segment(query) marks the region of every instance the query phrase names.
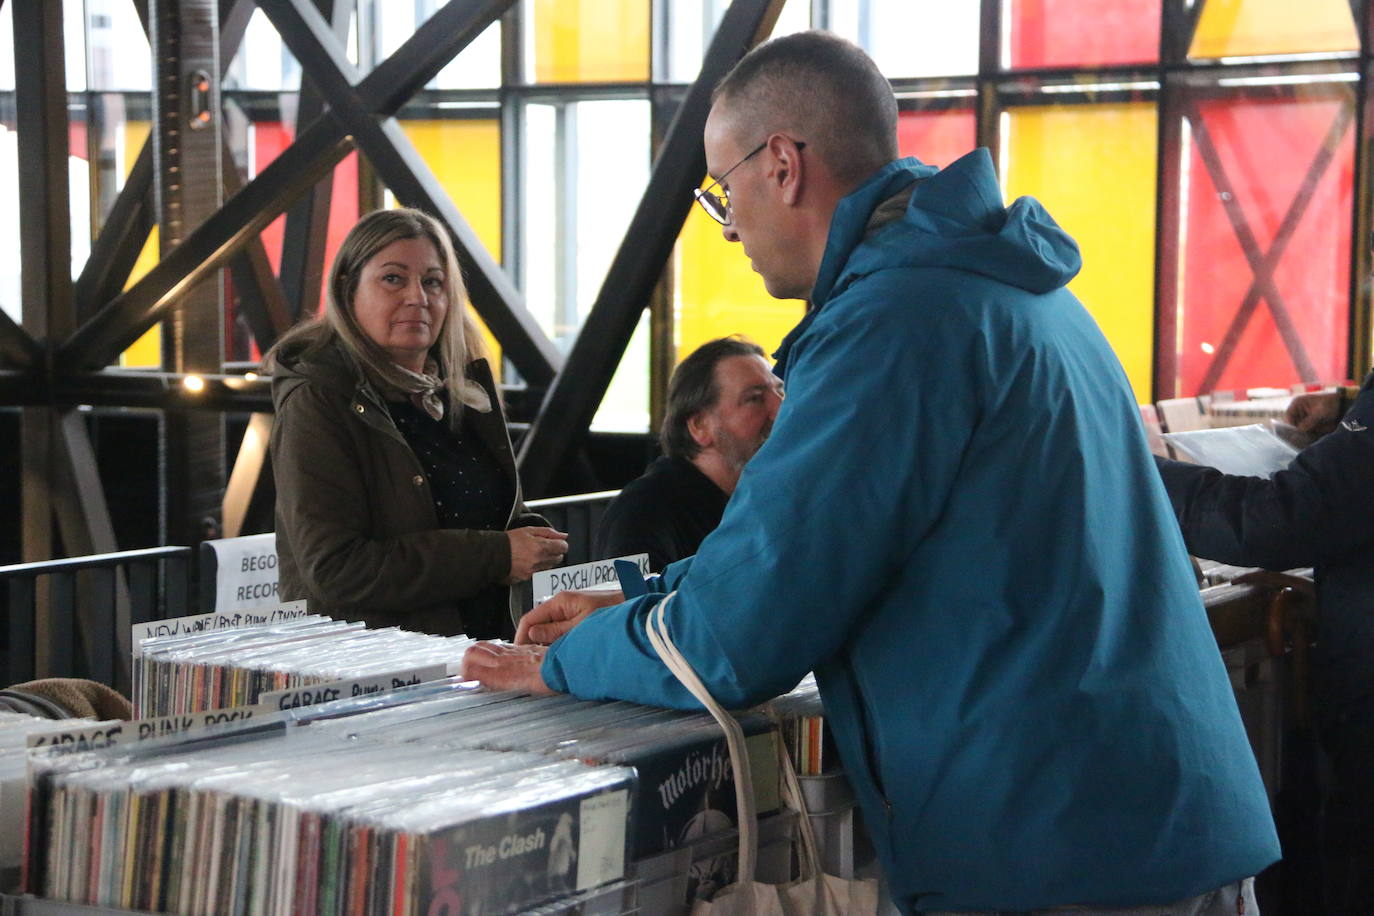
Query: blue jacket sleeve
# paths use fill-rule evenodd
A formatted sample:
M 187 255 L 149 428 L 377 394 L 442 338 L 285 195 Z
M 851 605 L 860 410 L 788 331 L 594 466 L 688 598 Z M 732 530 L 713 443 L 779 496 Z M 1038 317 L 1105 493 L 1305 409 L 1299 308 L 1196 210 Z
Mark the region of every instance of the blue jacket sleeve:
M 787 375 L 788 393 L 767 443 L 747 466 L 718 529 L 706 539 L 684 575 L 676 566 L 667 569 L 667 586 L 679 590 L 667 619 L 670 635 L 715 697 L 726 707 L 742 708 L 783 693 L 844 645 L 855 623 L 938 518 L 976 421 L 977 379 L 986 373 L 977 329 L 964 325 L 938 333 L 913 334 L 910 310 L 856 302 L 843 307 L 837 298 L 794 346 Z M 653 653 L 644 632 L 644 617 L 662 596 L 651 594 L 594 614 L 550 648 L 541 672 L 550 687 L 586 698 L 619 698 L 657 705 L 698 708 Z
M 1374 515 L 1374 388 L 1368 380 L 1338 429 L 1302 451 L 1287 468 L 1267 479 L 1224 474 L 1212 468 L 1161 459 L 1155 459 L 1191 554 L 1231 564 L 1282 570 L 1327 562 L 1366 545 L 1374 534 L 1369 522 Z

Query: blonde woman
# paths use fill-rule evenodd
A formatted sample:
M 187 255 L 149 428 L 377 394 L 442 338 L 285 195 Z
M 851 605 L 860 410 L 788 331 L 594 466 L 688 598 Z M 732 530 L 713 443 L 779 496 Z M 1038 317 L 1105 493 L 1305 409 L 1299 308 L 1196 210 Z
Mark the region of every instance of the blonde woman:
M 417 210 L 397 209 L 368 213 L 348 233 L 332 265 L 324 316 L 286 333 L 268 355 L 276 417 L 270 447 L 277 492 L 276 523 L 281 598 L 309 600 L 311 609 L 334 616 L 444 635 L 507 636 L 513 632 L 508 586 L 558 564 L 566 552 L 566 536 L 525 511 L 503 414 L 481 339 L 466 306 L 466 294 L 448 234 L 434 219 Z

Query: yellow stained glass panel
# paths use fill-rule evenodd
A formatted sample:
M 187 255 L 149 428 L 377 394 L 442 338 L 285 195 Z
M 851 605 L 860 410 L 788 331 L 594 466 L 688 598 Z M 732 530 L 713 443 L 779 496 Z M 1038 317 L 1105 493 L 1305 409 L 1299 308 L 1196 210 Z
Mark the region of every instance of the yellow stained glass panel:
M 778 300 L 770 296 L 739 244 L 725 241 L 719 225 L 694 205 L 678 240 L 675 326 L 676 364 L 707 340 L 738 333 L 748 337 L 771 354 L 804 314 L 804 303 L 798 300 Z
M 130 368 L 157 368 L 161 366 L 161 323 L 151 328 L 120 355 L 120 366 Z M 154 225 L 125 285 L 126 290 L 144 276 L 159 260 L 159 242 L 158 227 Z M 139 154 L 150 131 L 150 122 L 128 121 L 125 125 L 124 147 L 126 170 L 125 178 Z
M 500 122 L 493 119 L 446 119 L 442 120 L 405 120 L 401 122 L 407 135 L 493 258 L 499 262 L 502 250 L 501 215 L 501 165 Z M 501 369 L 501 350 L 494 337 L 478 318 L 492 358 L 492 367 L 499 381 Z
M 643 81 L 649 79 L 650 7 L 648 0 L 534 0 L 534 77 L 536 82 L 608 82 Z
M 1190 56 L 1200 58 L 1334 51 L 1358 50 L 1360 42 L 1347 0 L 1207 0 L 1200 17 Z
M 1007 199 L 1029 194 L 1042 202 L 1060 225 L 1078 241 L 1083 257 L 1083 271 L 1068 285 L 1095 318 L 1122 363 L 1139 402 L 1152 402 L 1156 156 L 1156 109 L 1152 102 L 1015 109 L 1008 115 L 1007 160 L 1003 167 Z

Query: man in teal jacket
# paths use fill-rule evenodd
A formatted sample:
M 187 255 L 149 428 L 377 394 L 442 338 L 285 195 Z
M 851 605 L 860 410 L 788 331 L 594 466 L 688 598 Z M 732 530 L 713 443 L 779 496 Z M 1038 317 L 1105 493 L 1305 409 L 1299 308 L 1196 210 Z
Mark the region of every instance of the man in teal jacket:
M 814 669 L 841 754 L 898 904 L 906 912 L 1182 904 L 1192 912 L 1255 912 L 1246 879 L 1279 857 L 1267 801 L 1172 512 L 1153 465 L 1124 372 L 1091 317 L 1064 287 L 1081 266 L 1076 245 L 1031 198 L 1004 208 L 989 156 L 980 149 L 941 171 L 895 154 L 895 103 L 887 83 L 858 48 L 824 33 L 801 33 L 756 48 L 721 84 L 706 129 L 707 166 L 729 199 L 702 192 L 730 240 L 740 241 L 773 295 L 809 299 L 810 310 L 777 354 L 788 392 L 768 441 L 747 467 L 720 525 L 693 559 L 668 567 L 662 587 L 678 590 L 666 621 L 678 647 L 725 707 L 748 707 L 786 691 Z M 692 708 L 696 705 L 649 648 L 643 621 L 661 593 L 598 609 L 588 595 L 565 594 L 527 616 L 520 636 L 540 641 L 566 631 L 547 651 L 484 645 L 469 652 L 465 670 L 493 685 Z

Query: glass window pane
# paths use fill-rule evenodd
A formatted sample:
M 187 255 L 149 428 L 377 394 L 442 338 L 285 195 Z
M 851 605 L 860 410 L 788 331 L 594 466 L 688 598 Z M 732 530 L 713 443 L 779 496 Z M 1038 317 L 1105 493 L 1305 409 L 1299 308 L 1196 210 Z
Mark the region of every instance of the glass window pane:
M 133 4 L 124 0 L 87 0 L 87 12 L 89 55 L 89 83 L 92 90 L 152 91 L 151 58 L 147 38 Z
M 465 220 L 471 225 L 489 254 L 499 263 L 502 257 L 501 196 L 501 142 L 500 121 L 490 117 L 458 117 L 425 120 L 406 119 L 401 122 L 405 133 L 425 160 Z M 499 380 L 501 366 L 500 347 L 487 328 L 482 326 L 491 357 L 491 365 Z
M 525 0 L 527 80 L 540 83 L 559 82 L 617 82 L 649 80 L 650 0 Z
M 498 88 L 501 81 L 501 32 L 499 20 L 489 26 L 448 64 L 429 84 L 427 88 L 466 89 Z M 441 0 L 413 0 L 407 3 L 388 2 L 384 4 L 378 0 L 361 0 L 368 14 L 368 21 L 373 22 L 374 60 L 380 62 L 394 53 L 426 21 L 443 5 Z
M 1004 35 L 1004 64 L 1014 68 L 1037 67 L 1093 66 L 1145 63 L 1158 60 L 1161 13 L 1161 0 L 1009 0 Z
M 668 56 L 665 79 L 670 82 L 689 82 L 695 80 L 710 41 L 728 4 L 728 0 L 672 0 L 667 6 Z M 769 38 L 776 37 L 810 28 L 810 8 L 806 0 L 789 0 L 784 6 Z
M 971 109 L 949 109 L 905 110 L 899 111 L 898 130 L 899 152 L 904 156 L 915 156 L 927 164 L 943 167 L 976 147 L 976 115 Z
M 526 134 L 522 210 L 521 284 L 532 315 L 566 353 L 595 301 L 647 183 L 650 165 L 650 109 L 647 100 L 624 99 L 526 105 L 524 116 Z M 648 348 L 646 339 L 628 349 L 593 424 L 595 429 L 648 430 Z
M 680 235 L 675 253 L 674 323 L 676 364 L 707 340 L 738 333 L 761 345 L 770 354 L 779 346 L 783 338 L 803 317 L 805 305 L 801 300 L 778 300 L 768 294 L 760 277 L 753 269 L 740 244 L 726 241 L 719 225 L 694 204 Z
M 13 91 L 15 87 L 13 24 L 10 4 L 0 4 L 0 90 Z
M 1092 314 L 1116 352 L 1140 401 L 1152 401 L 1152 350 L 1154 315 L 1154 260 L 1157 114 L 1153 101 L 1012 108 L 1004 117 L 1006 158 L 1002 168 L 1007 200 L 1031 194 L 1043 203 L 1058 223 L 1077 240 L 1083 257 L 1083 271 L 1068 285 Z
M 282 41 L 271 22 L 259 8 L 252 14 L 241 45 L 227 71 L 222 85 L 224 89 L 244 89 L 282 91 L 297 91 L 300 85 L 301 71 L 298 63 Z
M 1348 0 L 1231 0 L 1220 2 L 1213 1 L 1203 7 L 1189 56 L 1202 58 L 1359 50 L 1359 43 Z
M 1179 192 L 1180 238 L 1169 241 L 1178 251 L 1178 327 L 1174 334 L 1175 378 L 1167 380 L 1178 395 L 1341 379 L 1346 376 L 1353 171 L 1353 94 L 1346 85 L 1328 83 L 1295 90 L 1287 83 L 1281 96 L 1256 87 L 1225 98 L 1198 99 L 1185 121 L 1181 157 L 1183 176 Z
M 891 78 L 971 74 L 978 72 L 979 42 L 979 4 L 975 2 L 952 2 L 948 0 L 832 0 L 830 11 L 830 29 L 867 49 L 884 74 Z
M 87 56 L 86 37 L 86 29 L 83 0 L 63 0 L 62 10 L 64 23 L 63 31 L 66 89 L 71 92 L 86 91 L 87 85 L 86 60 Z

